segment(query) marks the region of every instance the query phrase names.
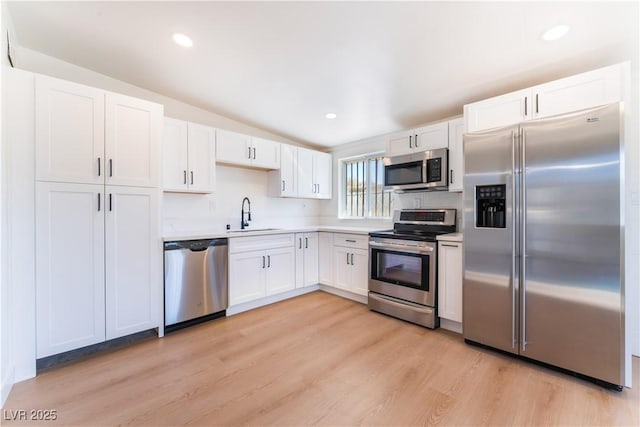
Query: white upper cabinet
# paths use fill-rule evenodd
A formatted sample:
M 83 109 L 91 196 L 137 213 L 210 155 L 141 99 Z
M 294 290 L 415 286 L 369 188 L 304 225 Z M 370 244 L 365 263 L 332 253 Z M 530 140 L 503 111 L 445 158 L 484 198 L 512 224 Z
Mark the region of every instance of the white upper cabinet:
M 391 136 L 387 141 L 385 155 L 388 156 L 396 156 L 443 148 L 448 148 L 448 122 L 442 122 L 402 132 Z
M 163 189 L 166 191 L 188 191 L 188 129 L 187 122 L 169 118 L 164 118 L 164 124 L 163 147 Z
M 621 88 L 622 84 L 622 64 L 618 64 L 543 84 L 532 88 L 533 117 L 538 118 L 546 117 L 611 103 L 622 100 Z
M 281 144 L 270 140 L 254 137 L 252 137 L 252 166 L 267 169 L 279 169 L 280 167 Z
M 315 197 L 319 199 L 331 199 L 332 195 L 332 158 L 331 154 L 319 152 L 314 152 L 314 180 L 316 187 Z
M 463 151 L 463 144 L 464 122 L 463 118 L 448 121 L 449 131 L 449 186 L 448 188 L 450 192 L 458 192 L 463 191 L 464 160 Z
M 298 152 L 297 147 L 286 144 L 281 144 L 281 166 L 279 171 L 273 171 L 269 173 L 270 186 L 273 186 L 271 192 L 273 196 L 288 197 L 295 197 L 298 195 L 297 176 L 297 170 Z
M 515 124 L 525 120 L 531 113 L 531 96 L 530 89 L 524 89 L 464 106 L 464 115 L 466 132 L 470 132 Z
M 36 74 L 35 81 L 35 116 L 36 164 L 36 180 L 43 181 L 78 183 L 104 183 L 105 168 L 104 149 L 104 123 L 105 93 L 101 90 Z
M 622 63 L 568 77 L 463 106 L 466 132 L 470 132 L 515 124 L 527 120 L 552 116 L 624 100 L 625 95 L 622 91 L 623 83 L 629 72 L 629 63 Z
M 104 183 L 115 185 L 154 187 L 158 186 L 158 148 L 163 112 L 162 105 L 36 74 L 36 180 L 44 181 L 97 184 Z
M 298 147 L 298 152 L 297 169 L 298 197 L 311 198 L 315 197 L 314 174 L 313 176 L 314 161 L 313 150 Z
M 216 157 L 218 162 L 264 169 L 280 169 L 280 143 L 264 139 L 225 130 L 217 130 L 217 137 Z
M 112 93 L 106 93 L 105 122 L 105 156 L 108 170 L 106 176 L 106 184 L 117 185 L 148 187 L 157 187 L 159 182 L 159 148 L 163 115 L 163 109 L 161 105 L 123 95 Z
M 165 128 L 163 150 L 163 190 L 168 191 L 181 192 L 212 193 L 215 189 L 215 129 L 210 127 L 169 118 L 165 118 Z
M 251 145 L 251 136 L 225 130 L 219 129 L 217 130 L 216 159 L 218 162 L 243 165 L 250 165 L 252 156 Z
M 324 199 L 330 199 L 332 192 L 332 155 L 304 148 L 298 148 L 297 176 L 298 192 L 298 197 Z

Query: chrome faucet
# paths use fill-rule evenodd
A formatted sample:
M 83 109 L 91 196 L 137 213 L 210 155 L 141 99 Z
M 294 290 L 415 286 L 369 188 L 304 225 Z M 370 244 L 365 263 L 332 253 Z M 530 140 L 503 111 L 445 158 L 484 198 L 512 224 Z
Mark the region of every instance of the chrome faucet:
M 241 217 L 241 229 L 244 229 L 249 226 L 248 221 L 251 221 L 251 205 L 250 201 L 248 197 L 245 197 L 242 202 Z M 244 211 L 245 204 L 245 200 L 248 204 L 248 211 L 246 212 L 247 216 L 247 221 L 245 221 L 245 209 Z

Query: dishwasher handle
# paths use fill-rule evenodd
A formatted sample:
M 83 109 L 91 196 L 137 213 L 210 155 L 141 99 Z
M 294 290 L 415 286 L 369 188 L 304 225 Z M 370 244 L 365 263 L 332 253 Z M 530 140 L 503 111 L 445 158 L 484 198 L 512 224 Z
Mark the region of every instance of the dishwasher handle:
M 209 247 L 222 246 L 228 246 L 228 238 L 219 238 L 217 239 L 204 239 L 196 240 L 174 241 L 164 243 L 164 251 L 177 250 L 189 250 L 193 252 L 198 252 L 207 250 Z

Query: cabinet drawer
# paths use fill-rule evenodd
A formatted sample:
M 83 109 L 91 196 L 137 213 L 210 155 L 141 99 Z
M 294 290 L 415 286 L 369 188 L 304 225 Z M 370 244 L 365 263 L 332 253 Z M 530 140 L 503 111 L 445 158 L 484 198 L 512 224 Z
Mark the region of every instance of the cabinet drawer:
M 290 233 L 285 234 L 274 234 L 257 236 L 237 237 L 229 238 L 229 253 L 234 253 L 285 247 L 292 246 L 294 245 L 294 234 Z
M 337 246 L 347 247 L 351 248 L 368 249 L 368 235 L 358 235 L 350 234 L 334 233 L 334 245 Z

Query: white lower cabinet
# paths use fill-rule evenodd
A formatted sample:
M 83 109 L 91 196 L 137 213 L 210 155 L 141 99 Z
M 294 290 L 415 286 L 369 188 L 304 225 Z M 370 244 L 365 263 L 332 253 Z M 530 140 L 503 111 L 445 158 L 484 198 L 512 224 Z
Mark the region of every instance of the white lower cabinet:
M 318 280 L 320 284 L 332 286 L 333 284 L 333 233 L 327 232 L 318 232 Z
M 294 234 L 280 234 L 275 235 L 240 237 L 229 239 L 229 305 L 232 306 L 256 300 L 267 296 L 274 295 L 296 289 L 295 274 L 296 252 L 294 246 Z
M 161 286 L 161 248 L 157 219 L 157 190 L 148 188 L 41 182 L 36 182 L 36 276 L 37 358 L 44 357 L 159 326 L 160 316 L 159 310 Z
M 296 272 L 295 287 L 297 288 L 314 285 L 319 282 L 319 270 L 318 265 L 319 259 L 318 248 L 319 250 L 318 232 L 312 232 L 310 233 L 298 233 L 295 235 L 296 253 Z
M 332 286 L 362 295 L 367 295 L 368 291 L 368 250 L 366 249 L 342 246 L 335 245 L 333 249 L 332 265 L 333 269 L 333 282 Z
M 438 307 L 439 317 L 457 322 L 462 322 L 462 271 L 463 267 L 462 256 L 462 243 L 458 242 L 444 241 L 438 242 Z

